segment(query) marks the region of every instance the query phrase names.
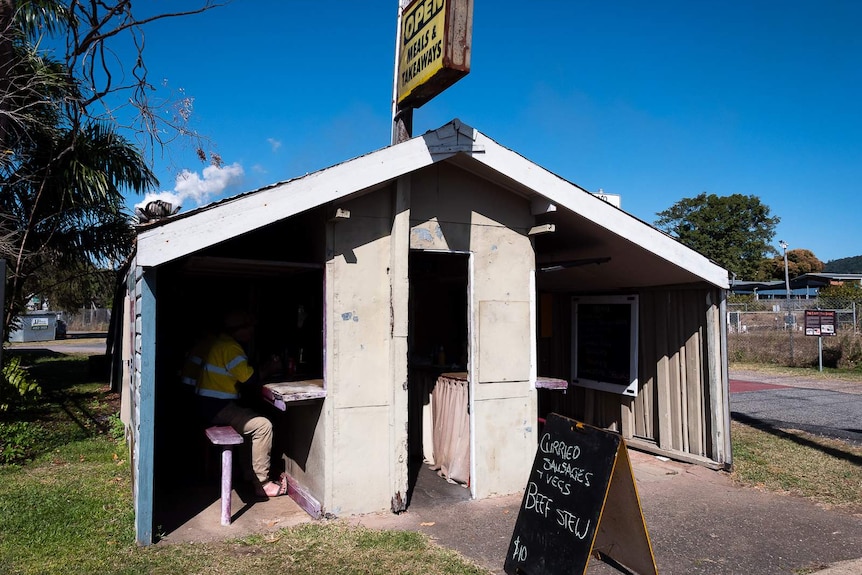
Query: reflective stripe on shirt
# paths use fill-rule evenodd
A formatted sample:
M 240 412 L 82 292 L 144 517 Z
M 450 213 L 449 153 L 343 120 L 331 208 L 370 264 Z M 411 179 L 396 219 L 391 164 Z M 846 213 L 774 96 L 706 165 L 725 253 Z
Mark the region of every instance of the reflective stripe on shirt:
M 216 338 L 213 334 L 206 334 L 203 338 L 196 343 L 192 350 L 188 352 L 183 364 L 180 375 L 180 383 L 194 387 L 197 385 L 200 373 L 207 354 Z
M 235 399 L 239 397 L 239 395 L 235 393 L 232 394 L 230 393 L 207 389 L 198 389 L 197 394 L 201 396 L 222 399 Z
M 198 380 L 198 394 L 209 397 L 228 398 L 232 399 L 238 397 L 237 383 L 245 382 L 253 375 L 254 371 L 249 364 L 245 352 L 240 344 L 228 335 L 222 333 L 210 348 L 204 364 L 201 368 Z

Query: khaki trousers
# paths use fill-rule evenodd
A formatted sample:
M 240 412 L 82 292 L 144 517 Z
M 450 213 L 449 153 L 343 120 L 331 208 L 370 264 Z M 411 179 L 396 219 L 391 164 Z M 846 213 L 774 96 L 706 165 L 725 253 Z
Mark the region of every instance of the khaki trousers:
M 232 401 L 217 413 L 213 420 L 214 425 L 229 425 L 242 435 L 251 437 L 251 447 L 252 467 L 254 474 L 261 485 L 269 481 L 270 462 L 272 442 L 272 424 L 266 417 L 259 414 L 252 409 L 240 406 Z

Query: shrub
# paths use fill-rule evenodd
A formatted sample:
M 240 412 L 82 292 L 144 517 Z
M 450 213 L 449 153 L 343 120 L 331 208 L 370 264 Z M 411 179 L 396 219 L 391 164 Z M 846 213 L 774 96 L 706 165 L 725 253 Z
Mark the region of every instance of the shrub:
M 858 335 L 845 335 L 840 337 L 839 344 L 842 351 L 839 363 L 839 367 L 856 370 L 862 370 L 862 338 Z
M 815 367 L 819 365 L 818 337 L 806 336 L 799 332 L 794 332 L 792 343 L 793 352 L 791 357 L 790 333 L 781 331 L 755 331 L 744 333 L 728 333 L 728 360 L 735 363 L 754 363 L 792 367 Z M 862 335 L 847 334 L 839 336 L 823 338 L 823 361 L 825 367 L 854 370 L 862 370 Z
M 29 405 L 35 402 L 41 395 L 41 387 L 30 375 L 26 368 L 20 365 L 20 357 L 10 357 L 3 367 L 0 379 L 0 413 L 9 411 L 15 407 Z
M 126 436 L 126 430 L 125 425 L 118 414 L 111 414 L 108 419 L 109 425 L 108 434 L 115 442 L 120 443 L 125 442 Z
M 38 425 L 30 422 L 17 421 L 13 422 L 0 422 L 0 465 L 17 464 L 24 463 L 32 457 L 42 440 L 42 430 Z

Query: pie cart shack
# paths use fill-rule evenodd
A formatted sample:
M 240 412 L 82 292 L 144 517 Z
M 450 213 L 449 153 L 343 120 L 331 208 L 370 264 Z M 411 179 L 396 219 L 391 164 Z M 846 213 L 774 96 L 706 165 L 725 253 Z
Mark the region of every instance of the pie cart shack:
M 553 411 L 621 434 L 630 446 L 719 468 L 730 464 L 725 327 L 726 270 L 606 201 L 553 174 L 456 119 L 438 129 L 326 169 L 141 226 L 127 275 L 124 318 L 117 356 L 132 455 L 137 541 L 152 543 L 155 513 L 165 505 L 165 486 L 177 484 L 177 474 L 194 475 L 190 462 L 201 447 L 202 431 L 184 428 L 189 400 L 177 377 L 184 353 L 227 307 L 251 310 L 258 322 L 250 358 L 281 354 L 291 371 L 265 388 L 276 430 L 274 451 L 295 488 L 297 502 L 313 516 L 406 510 L 416 468 L 433 464 L 445 478 L 464 483 L 473 499 L 520 492 L 527 480 L 544 416 Z

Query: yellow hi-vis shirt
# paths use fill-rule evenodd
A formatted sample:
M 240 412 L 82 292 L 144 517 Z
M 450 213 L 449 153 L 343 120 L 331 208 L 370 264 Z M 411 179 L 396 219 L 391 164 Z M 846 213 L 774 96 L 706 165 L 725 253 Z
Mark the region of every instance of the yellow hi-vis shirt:
M 207 335 L 192 348 L 187 355 L 183 364 L 180 375 L 181 383 L 194 387 L 196 386 L 206 357 L 215 340 L 215 335 Z
M 229 335 L 221 334 L 215 341 L 210 349 L 202 366 L 197 389 L 197 394 L 203 396 L 224 399 L 234 399 L 240 397 L 235 384 L 246 382 L 254 373 L 240 344 Z

